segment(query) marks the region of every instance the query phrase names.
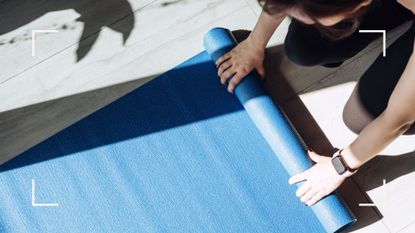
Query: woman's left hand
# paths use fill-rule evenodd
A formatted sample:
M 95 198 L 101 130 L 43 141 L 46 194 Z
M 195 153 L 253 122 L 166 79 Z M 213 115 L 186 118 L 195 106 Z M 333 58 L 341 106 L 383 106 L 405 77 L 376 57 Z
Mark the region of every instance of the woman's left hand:
M 319 155 L 309 150 L 308 153 L 310 157 L 316 164 L 312 167 L 305 171 L 301 173 L 294 175 L 289 180 L 290 185 L 298 182 L 305 181 L 297 190 L 296 194 L 300 199 L 304 203 L 309 206 L 313 205 L 325 196 L 329 194 L 339 187 L 346 177 L 338 174 L 333 166 L 331 162 L 331 157 L 327 157 Z

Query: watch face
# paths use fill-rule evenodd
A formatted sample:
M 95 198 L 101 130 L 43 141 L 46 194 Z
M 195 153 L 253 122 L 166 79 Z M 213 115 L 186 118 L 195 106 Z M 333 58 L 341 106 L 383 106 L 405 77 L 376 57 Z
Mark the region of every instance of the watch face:
M 340 175 L 346 172 L 347 170 L 347 169 L 342 160 L 340 156 L 336 156 L 331 160 L 334 167 L 338 174 L 340 174 Z

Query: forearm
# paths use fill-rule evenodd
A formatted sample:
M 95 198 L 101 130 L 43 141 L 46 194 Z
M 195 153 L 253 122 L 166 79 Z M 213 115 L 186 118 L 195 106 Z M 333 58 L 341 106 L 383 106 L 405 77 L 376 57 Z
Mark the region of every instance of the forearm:
M 342 153 L 344 158 L 350 167 L 355 168 L 359 167 L 366 162 L 377 155 L 382 150 L 403 133 L 414 123 L 415 117 L 415 110 L 413 107 L 413 103 L 415 103 L 414 84 L 415 72 L 415 54 L 412 54 L 408 62 L 407 66 L 390 98 L 387 109 L 378 117 L 374 121 L 367 125 L 359 135 Z
M 368 125 L 364 129 L 359 135 L 349 146 L 344 149 L 342 153 L 344 158 L 348 164 L 352 168 L 357 168 L 368 161 L 374 157 L 388 145 L 410 127 L 410 124 L 404 123 L 398 123 L 388 120 L 386 115 L 382 114 Z
M 277 28 L 279 26 L 286 16 L 286 15 L 287 14 L 283 13 L 276 15 L 270 15 L 266 12 L 262 11 L 256 24 L 253 30 L 249 36 L 248 38 L 255 46 L 256 47 L 260 49 L 265 49 L 266 46 L 271 37 Z

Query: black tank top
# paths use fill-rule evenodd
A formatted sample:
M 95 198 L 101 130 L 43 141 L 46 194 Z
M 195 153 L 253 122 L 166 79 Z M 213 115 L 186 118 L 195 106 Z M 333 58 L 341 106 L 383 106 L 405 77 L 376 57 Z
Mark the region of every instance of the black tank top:
M 359 29 L 370 30 L 390 30 L 398 26 L 404 21 L 408 21 L 414 18 L 414 14 L 395 0 L 374 0 L 374 1 L 366 14 L 362 16 L 360 25 Z

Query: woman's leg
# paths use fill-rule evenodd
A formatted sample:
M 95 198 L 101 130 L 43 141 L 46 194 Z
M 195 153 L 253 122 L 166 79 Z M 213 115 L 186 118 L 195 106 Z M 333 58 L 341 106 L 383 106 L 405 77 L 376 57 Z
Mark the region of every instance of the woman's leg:
M 306 25 L 293 19 L 290 25 L 285 41 L 285 50 L 287 57 L 295 63 L 305 66 L 325 65 L 328 66 L 335 63 L 340 64 L 345 60 L 353 56 L 366 47 L 370 42 L 379 37 L 379 34 L 365 33 L 360 33 L 357 31 L 349 37 L 343 40 L 333 41 L 321 35 L 319 31 L 311 25 Z M 363 18 L 359 29 L 370 30 L 390 30 L 413 18 L 413 14 L 394 0 L 383 0 L 381 4 L 373 7 L 370 10 Z
M 345 124 L 354 132 L 358 135 L 363 129 L 363 128 L 383 112 L 387 106 L 390 97 L 405 68 L 410 57 L 413 51 L 415 28 L 415 21 L 413 26 L 387 49 L 387 57 L 380 55 L 359 80 L 353 92 L 345 106 L 343 113 L 343 119 Z M 415 134 L 415 125 L 414 125 L 404 134 Z

